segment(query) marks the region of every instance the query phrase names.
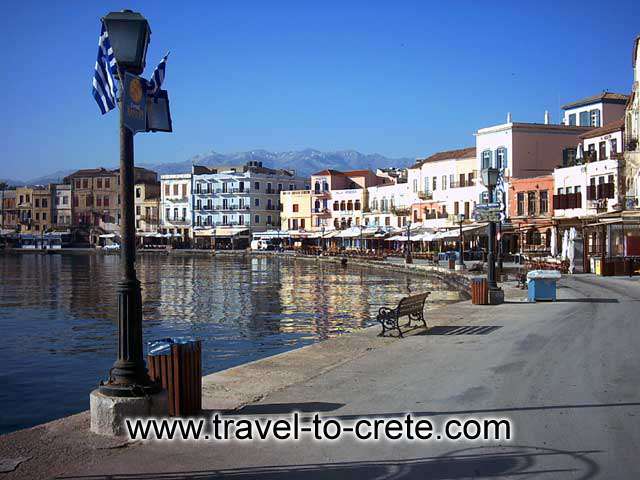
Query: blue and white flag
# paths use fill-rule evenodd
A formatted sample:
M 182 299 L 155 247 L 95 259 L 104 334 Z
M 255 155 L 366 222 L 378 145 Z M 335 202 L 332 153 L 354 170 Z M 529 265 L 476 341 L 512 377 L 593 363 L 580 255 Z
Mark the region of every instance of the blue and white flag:
M 102 23 L 99 45 L 93 81 L 93 95 L 100 109 L 102 114 L 104 114 L 115 108 L 117 102 L 116 98 L 117 88 L 115 77 L 117 74 L 117 65 L 104 23 Z
M 154 71 L 152 75 L 151 79 L 148 83 L 147 90 L 148 95 L 156 95 L 160 90 L 165 77 L 165 72 L 167 60 L 169 53 L 167 53 L 160 62 Z

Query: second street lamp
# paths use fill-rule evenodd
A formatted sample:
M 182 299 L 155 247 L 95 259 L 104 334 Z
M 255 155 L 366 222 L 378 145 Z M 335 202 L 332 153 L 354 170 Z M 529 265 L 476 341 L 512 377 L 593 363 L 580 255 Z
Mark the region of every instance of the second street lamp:
M 413 263 L 413 260 L 411 252 L 411 223 L 410 219 L 407 223 L 407 235 L 406 252 L 405 263 L 409 264 Z
M 495 304 L 502 303 L 503 299 L 503 292 L 498 286 L 496 281 L 495 258 L 496 227 L 495 222 L 491 216 L 488 227 L 488 232 L 487 277 L 487 281 L 489 293 L 489 304 Z M 499 169 L 490 167 L 482 170 L 482 178 L 484 185 L 488 191 L 489 203 L 493 203 L 494 192 L 498 182 L 500 172 Z M 490 211 L 489 215 L 493 215 Z
M 459 214 L 458 218 L 460 230 L 459 231 L 459 248 L 458 261 L 456 266 L 456 270 L 464 270 L 466 267 L 464 261 L 463 255 L 464 251 L 464 241 L 463 230 L 462 230 L 465 219 L 465 214 Z

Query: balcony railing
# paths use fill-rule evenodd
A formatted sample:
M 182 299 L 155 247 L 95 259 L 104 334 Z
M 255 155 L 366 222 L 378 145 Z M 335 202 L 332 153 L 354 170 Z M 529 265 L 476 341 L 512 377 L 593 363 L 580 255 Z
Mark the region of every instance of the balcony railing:
M 418 198 L 420 198 L 422 200 L 431 200 L 433 197 L 433 193 L 430 191 L 419 191 L 418 194 Z
M 330 213 L 328 208 L 313 208 L 312 211 L 312 213 L 319 214 L 328 214 Z
M 411 211 L 412 210 L 408 207 L 392 207 L 391 209 L 391 213 L 397 216 L 406 216 L 410 215 Z

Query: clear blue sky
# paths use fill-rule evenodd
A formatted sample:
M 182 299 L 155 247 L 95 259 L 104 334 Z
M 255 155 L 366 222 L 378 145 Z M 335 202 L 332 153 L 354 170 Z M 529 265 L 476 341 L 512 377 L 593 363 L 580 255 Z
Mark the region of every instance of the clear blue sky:
M 253 149 L 285 150 L 311 147 L 323 150 L 351 149 L 397 157 L 425 155 L 438 150 L 473 145 L 475 129 L 503 121 L 510 110 L 515 121 L 542 121 L 545 108 L 551 110 L 553 122 L 559 119 L 559 104 L 606 90 L 629 92 L 632 80 L 631 43 L 640 30 L 640 4 L 635 0 L 615 2 L 520 2 L 284 1 L 89 2 L 85 1 L 35 2 L 15 2 L 0 19 L 1 119 L 3 143 L 0 177 L 28 179 L 61 169 L 118 164 L 117 111 L 101 117 L 90 88 L 99 31 L 99 17 L 109 11 L 130 8 L 146 15 L 153 31 L 145 76 L 149 75 L 166 50 L 171 50 L 165 84 L 171 96 L 174 134 L 136 134 L 136 161 L 148 163 L 180 161 L 212 149 L 223 153 Z

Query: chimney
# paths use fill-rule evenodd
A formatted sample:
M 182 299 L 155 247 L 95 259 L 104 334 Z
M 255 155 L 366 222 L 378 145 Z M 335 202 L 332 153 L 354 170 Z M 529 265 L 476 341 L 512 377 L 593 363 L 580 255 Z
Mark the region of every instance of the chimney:
M 507 123 L 512 123 L 512 117 L 511 112 L 508 112 L 507 115 Z
M 550 115 L 548 110 L 545 110 L 544 117 L 544 124 L 546 125 L 550 124 Z

